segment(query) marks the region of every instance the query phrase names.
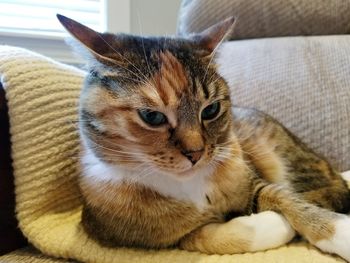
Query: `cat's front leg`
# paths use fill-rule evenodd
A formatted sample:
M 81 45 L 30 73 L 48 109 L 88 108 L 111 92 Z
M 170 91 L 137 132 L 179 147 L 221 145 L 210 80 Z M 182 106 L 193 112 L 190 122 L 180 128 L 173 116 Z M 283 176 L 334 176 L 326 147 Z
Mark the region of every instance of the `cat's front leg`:
M 350 217 L 347 215 L 337 213 L 317 206 L 311 203 L 309 203 L 288 188 L 277 184 L 267 184 L 257 192 L 258 196 L 257 201 L 258 211 L 263 211 L 272 210 L 277 211 L 284 215 L 293 228 L 307 240 L 314 245 L 323 251 L 336 254 L 350 262 Z
M 224 223 L 214 223 L 206 225 L 194 231 L 183 238 L 180 242 L 180 248 L 191 251 L 198 251 L 210 254 L 230 254 L 259 251 L 269 249 L 281 246 L 287 243 L 295 236 L 295 232 L 285 218 L 281 215 L 275 212 L 269 211 L 259 213 L 246 216 L 238 217 Z

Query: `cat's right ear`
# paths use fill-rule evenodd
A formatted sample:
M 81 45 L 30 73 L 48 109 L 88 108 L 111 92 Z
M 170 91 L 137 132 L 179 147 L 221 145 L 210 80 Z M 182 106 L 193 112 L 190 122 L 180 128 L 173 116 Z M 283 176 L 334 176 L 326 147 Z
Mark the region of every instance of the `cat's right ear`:
M 213 52 L 221 43 L 227 40 L 232 37 L 236 22 L 236 18 L 234 17 L 229 17 L 199 33 L 195 34 L 190 37 L 198 46 L 207 50 L 212 53 L 216 53 L 214 52 Z
M 115 56 L 116 52 L 114 48 L 111 43 L 115 44 L 115 40 L 111 39 L 113 35 L 103 34 L 95 31 L 86 26 L 83 25 L 74 20 L 59 14 L 56 14 L 57 18 L 64 27 L 84 48 L 88 50 L 90 54 L 98 60 L 102 62 L 107 62 L 116 63 Z M 85 53 L 83 52 L 78 52 L 79 53 Z M 114 57 L 111 55 L 114 54 Z

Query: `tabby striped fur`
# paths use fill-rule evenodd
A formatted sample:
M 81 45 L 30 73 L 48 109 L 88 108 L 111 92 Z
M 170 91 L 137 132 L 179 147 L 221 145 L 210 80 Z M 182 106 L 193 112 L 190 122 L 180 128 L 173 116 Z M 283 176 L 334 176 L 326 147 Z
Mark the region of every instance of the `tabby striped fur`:
M 350 261 L 350 251 L 345 244 L 350 244 L 350 218 L 339 213 L 347 213 L 350 206 L 349 190 L 339 174 L 322 158 L 317 155 L 275 120 L 260 112 L 250 109 L 232 108 L 229 90 L 224 79 L 218 74 L 213 59 L 217 48 L 233 28 L 234 19 L 230 18 L 198 34 L 184 38 L 148 38 L 126 35 L 100 34 L 64 16 L 59 16 L 60 21 L 88 52 L 88 73 L 80 100 L 80 130 L 83 146 L 80 185 L 84 201 L 82 223 L 87 233 L 102 244 L 108 246 L 129 246 L 147 248 L 158 248 L 174 246 L 189 250 L 220 254 L 264 250 L 285 244 L 295 236 L 295 231 L 324 251 L 337 254 Z M 140 110 L 159 112 L 166 116 L 166 122 L 154 127 L 141 118 Z M 213 119 L 204 119 L 203 110 L 217 102 L 221 106 Z

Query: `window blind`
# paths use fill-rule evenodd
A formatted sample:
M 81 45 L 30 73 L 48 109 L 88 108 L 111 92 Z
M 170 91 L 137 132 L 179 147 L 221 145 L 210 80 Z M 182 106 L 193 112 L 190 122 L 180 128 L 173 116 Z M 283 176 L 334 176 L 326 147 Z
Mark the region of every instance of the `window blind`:
M 65 36 L 65 31 L 56 18 L 57 13 L 70 17 L 96 30 L 100 31 L 102 28 L 102 23 L 103 19 L 102 14 L 102 0 L 0 0 L 0 32 L 5 32 L 22 34 L 56 36 Z

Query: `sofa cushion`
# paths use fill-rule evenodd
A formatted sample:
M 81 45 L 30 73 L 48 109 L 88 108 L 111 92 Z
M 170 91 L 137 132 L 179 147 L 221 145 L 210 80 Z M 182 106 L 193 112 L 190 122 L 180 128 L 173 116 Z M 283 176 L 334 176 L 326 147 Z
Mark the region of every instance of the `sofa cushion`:
M 3 256 L 0 256 L 0 262 L 7 263 L 80 263 L 74 260 L 70 260 L 55 258 L 42 254 L 41 252 L 34 248 L 30 246 L 28 246 L 11 252 Z
M 186 34 L 200 31 L 229 16 L 236 16 L 238 21 L 233 39 L 239 39 L 285 36 L 311 35 L 346 34 L 350 32 L 350 0 L 288 0 L 222 0 L 218 1 L 208 0 L 183 0 L 179 15 L 178 30 L 178 34 Z
M 42 252 L 51 256 L 74 259 L 83 262 L 111 263 L 116 262 L 259 262 L 328 262 L 345 262 L 329 254 L 324 254 L 310 245 L 302 242 L 295 242 L 287 246 L 262 252 L 231 255 L 208 255 L 184 251 L 176 249 L 150 250 L 102 247 L 93 240 L 89 238 L 80 225 L 82 200 L 77 185 L 79 144 L 77 128 L 77 104 L 84 73 L 72 67 L 66 66 L 34 53 L 22 49 L 0 46 L 0 75 L 5 89 L 8 102 L 11 128 L 12 152 L 16 192 L 16 203 L 17 215 L 21 229 L 30 242 Z M 228 56 L 237 57 L 240 46 L 226 46 L 228 53 L 223 54 L 221 59 Z M 240 70 L 241 65 L 237 59 L 233 59 L 237 64 L 229 64 L 224 68 L 241 73 L 249 74 L 249 70 L 245 71 Z M 7 256 L 14 256 L 20 260 L 24 255 L 28 261 L 27 255 L 18 251 L 14 254 L 2 257 L 0 261 L 11 262 Z M 235 80 L 239 80 L 235 74 L 225 71 L 235 87 L 239 86 Z M 284 96 L 278 92 L 276 100 Z M 262 71 L 270 69 L 260 65 Z M 306 129 L 312 127 L 301 123 Z M 250 75 L 259 79 L 260 75 Z M 286 88 L 280 92 L 289 92 Z M 250 68 L 248 60 L 246 68 Z M 251 52 L 255 50 L 251 45 Z M 245 89 L 239 89 L 244 93 Z
M 219 52 L 217 61 L 221 73 L 228 82 L 231 88 L 233 103 L 240 106 L 251 107 L 264 111 L 276 118 L 318 153 L 328 158 L 335 167 L 342 171 L 350 169 L 350 36 L 336 36 L 318 37 L 293 37 L 225 42 Z

